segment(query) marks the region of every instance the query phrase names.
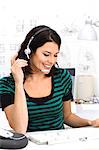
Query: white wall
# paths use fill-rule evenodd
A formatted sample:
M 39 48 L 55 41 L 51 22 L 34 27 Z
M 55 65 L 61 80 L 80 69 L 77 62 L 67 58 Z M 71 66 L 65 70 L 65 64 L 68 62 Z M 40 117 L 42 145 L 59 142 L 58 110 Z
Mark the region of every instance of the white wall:
M 17 51 L 22 41 L 29 30 L 36 25 L 45 24 L 52 27 L 53 28 L 60 34 L 62 39 L 62 43 L 60 55 L 58 62 L 59 62 L 60 67 L 76 67 L 76 71 L 77 75 L 86 73 L 84 70 L 82 70 L 81 66 L 85 65 L 85 66 L 89 63 L 90 67 L 88 71 L 87 69 L 87 75 L 88 74 L 94 75 L 97 81 L 95 87 L 95 92 L 96 96 L 99 96 L 99 71 L 98 67 L 99 41 L 81 41 L 77 40 L 77 37 L 78 33 L 83 26 L 85 20 L 87 16 L 90 16 L 94 21 L 99 20 L 99 15 L 98 0 L 49 0 L 51 1 L 43 0 L 9 0 L 0 0 L 0 77 L 7 75 L 10 71 L 10 59 L 13 54 Z M 96 29 L 98 36 L 98 40 L 99 38 L 99 27 L 95 27 L 95 31 Z M 86 55 L 92 59 L 88 62 L 86 59 Z

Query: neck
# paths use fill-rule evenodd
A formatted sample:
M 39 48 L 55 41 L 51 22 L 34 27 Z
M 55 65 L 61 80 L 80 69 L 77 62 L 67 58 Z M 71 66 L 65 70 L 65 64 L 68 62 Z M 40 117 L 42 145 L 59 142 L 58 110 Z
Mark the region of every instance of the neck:
M 38 73 L 40 74 L 36 73 L 34 73 L 30 75 L 27 77 L 27 80 L 41 80 L 47 78 L 49 78 L 45 76 L 45 74 L 40 73 L 42 74 Z

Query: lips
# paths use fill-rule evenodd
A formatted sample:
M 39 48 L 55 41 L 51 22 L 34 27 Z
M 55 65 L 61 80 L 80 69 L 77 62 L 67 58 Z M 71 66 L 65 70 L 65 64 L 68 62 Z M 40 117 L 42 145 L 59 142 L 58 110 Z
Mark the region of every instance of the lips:
M 44 68 L 50 70 L 51 68 L 52 67 L 48 65 L 44 65 Z
M 44 65 L 44 69 L 42 69 L 42 72 L 49 73 L 51 69 L 51 66 L 47 65 Z

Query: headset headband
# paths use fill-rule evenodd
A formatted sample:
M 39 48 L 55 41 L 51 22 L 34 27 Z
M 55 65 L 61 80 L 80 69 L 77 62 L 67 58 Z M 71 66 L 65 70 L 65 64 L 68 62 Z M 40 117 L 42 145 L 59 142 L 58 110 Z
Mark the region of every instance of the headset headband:
M 45 27 L 41 29 L 36 32 L 33 36 L 34 37 L 41 32 L 42 32 L 50 29 L 46 27 Z M 31 38 L 32 38 L 32 37 L 31 36 Z
M 27 56 L 28 60 L 29 59 L 29 55 L 31 52 L 30 48 L 29 47 L 29 46 L 31 42 L 34 38 L 35 36 L 41 32 L 48 30 L 50 29 L 46 27 L 45 27 L 41 29 L 36 32 L 30 39 L 27 46 L 27 50 L 26 48 L 25 51 L 24 51 Z

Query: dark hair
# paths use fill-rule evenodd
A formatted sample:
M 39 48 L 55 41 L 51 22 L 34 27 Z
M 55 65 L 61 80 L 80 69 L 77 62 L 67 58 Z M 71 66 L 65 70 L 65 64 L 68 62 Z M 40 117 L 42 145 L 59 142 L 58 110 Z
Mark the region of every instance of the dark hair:
M 29 55 L 30 58 L 32 54 L 36 52 L 37 48 L 42 46 L 47 42 L 55 42 L 58 46 L 59 50 L 60 49 L 61 41 L 61 39 L 57 32 L 49 27 L 44 25 L 40 25 L 40 26 L 35 27 L 31 30 L 29 32 L 26 36 L 24 41 L 22 43 L 20 48 L 18 52 L 18 55 L 16 59 L 19 58 L 20 58 L 24 59 L 28 61 L 28 66 L 24 67 L 24 69 L 25 77 L 30 74 L 32 74 L 32 71 L 30 66 L 29 61 L 25 53 L 25 51 L 28 47 L 31 51 L 31 53 Z M 55 66 L 53 66 L 50 72 L 47 76 L 48 76 L 52 75 L 55 68 Z

